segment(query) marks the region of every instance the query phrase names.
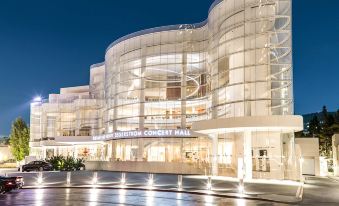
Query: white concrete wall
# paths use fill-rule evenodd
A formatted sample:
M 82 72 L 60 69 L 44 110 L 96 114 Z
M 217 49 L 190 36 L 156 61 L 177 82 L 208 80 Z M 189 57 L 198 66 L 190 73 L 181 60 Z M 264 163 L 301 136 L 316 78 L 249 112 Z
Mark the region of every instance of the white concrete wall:
M 253 132 L 252 136 L 253 140 L 252 142 L 253 156 L 256 162 L 256 169 L 253 173 L 253 178 L 264 179 L 284 179 L 284 170 L 281 157 L 282 155 L 281 138 L 280 133 L 276 132 Z M 259 158 L 265 158 L 259 156 L 259 150 L 267 150 L 267 159 L 263 160 L 262 165 L 266 165 L 266 161 L 268 161 L 268 166 L 271 168 L 266 172 L 262 172 L 258 171 L 259 163 Z
M 339 176 L 339 164 L 338 166 L 339 158 L 338 160 L 339 154 L 338 156 L 339 152 L 339 134 L 334 134 L 332 138 L 332 144 L 333 158 L 333 162 L 334 176 Z
M 14 158 L 10 150 L 10 147 L 8 146 L 0 146 L 0 162 L 5 161 L 9 159 L 14 159 Z
M 315 167 L 315 175 L 318 176 L 320 175 L 320 171 L 319 146 L 319 139 L 317 138 L 296 138 L 295 141 L 296 144 L 299 145 L 299 146 L 301 150 L 301 156 L 304 160 L 304 164 L 307 164 L 307 159 L 314 159 Z
M 125 161 L 127 162 L 105 161 L 86 161 L 85 166 L 86 164 L 86 170 L 93 170 L 116 171 L 131 172 L 154 173 L 177 174 L 199 174 L 204 175 L 205 171 L 209 171 L 209 165 L 200 165 L 185 163 L 179 163 L 157 162 L 131 162 Z

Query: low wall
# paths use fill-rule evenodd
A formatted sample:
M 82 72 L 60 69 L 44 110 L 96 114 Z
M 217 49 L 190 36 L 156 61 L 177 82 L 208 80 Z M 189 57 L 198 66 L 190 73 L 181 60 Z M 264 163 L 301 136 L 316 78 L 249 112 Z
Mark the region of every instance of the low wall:
M 0 168 L 15 168 L 16 169 L 17 168 L 17 164 L 15 163 L 2 163 L 1 165 L 0 163 Z
M 86 170 L 93 170 L 116 171 L 130 172 L 151 173 L 155 173 L 178 174 L 209 174 L 209 165 L 201 165 L 186 163 L 180 163 L 158 162 L 120 162 L 98 161 L 86 161 Z

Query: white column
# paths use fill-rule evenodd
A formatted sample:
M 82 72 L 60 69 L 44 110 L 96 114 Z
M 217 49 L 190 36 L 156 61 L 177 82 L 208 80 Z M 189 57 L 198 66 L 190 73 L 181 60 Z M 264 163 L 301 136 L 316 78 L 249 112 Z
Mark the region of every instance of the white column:
M 117 123 L 116 121 L 118 117 L 118 111 L 117 107 L 119 102 L 118 101 L 118 95 L 117 97 L 119 85 L 120 80 L 119 77 L 119 73 L 116 68 L 118 68 L 120 65 L 120 61 L 119 63 L 120 56 L 117 61 L 117 62 L 114 63 L 115 70 L 114 68 L 113 73 L 114 71 L 112 79 L 110 80 L 113 88 L 113 94 L 111 98 L 115 98 L 113 100 L 113 132 L 114 132 L 118 129 L 117 127 Z
M 186 129 L 186 106 L 187 88 L 187 53 L 184 53 L 182 57 L 182 66 L 181 83 L 181 127 L 182 129 Z
M 212 134 L 214 135 L 210 135 L 210 136 L 212 140 L 212 149 L 211 158 L 212 166 L 211 171 L 213 176 L 217 176 L 218 174 L 218 135 L 216 134 Z
M 244 165 L 243 163 L 244 169 L 244 173 L 245 179 L 252 179 L 252 138 L 251 131 L 245 131 L 244 134 L 244 153 L 244 159 L 243 157 Z
M 338 176 L 339 175 L 338 166 L 338 153 L 337 155 L 338 149 L 338 145 L 335 145 L 335 140 L 333 137 L 332 144 L 333 160 L 334 176 Z
M 112 147 L 111 160 L 111 161 L 115 161 L 116 159 L 116 143 L 113 139 L 111 143 Z
M 42 111 L 42 108 L 40 105 L 40 115 L 39 119 L 40 127 L 39 128 L 40 132 L 39 130 L 40 134 L 40 141 L 42 141 L 43 135 L 43 130 L 42 132 L 43 128 Z
M 101 161 L 105 161 L 104 153 L 105 147 L 106 146 L 102 144 L 100 145 L 101 149 L 100 158 Z M 97 145 L 97 147 L 98 147 L 98 146 Z
M 46 147 L 42 147 L 42 153 L 43 151 L 42 158 L 42 159 L 46 159 Z
M 53 154 L 55 156 L 57 156 L 59 152 L 58 153 L 58 148 L 60 147 L 54 147 Z
M 145 114 L 145 81 L 146 63 L 146 57 L 147 53 L 146 51 L 146 47 L 143 47 L 141 53 L 141 61 L 140 78 L 140 82 L 139 89 L 140 87 L 139 94 L 139 103 L 140 101 L 139 110 L 139 130 L 144 130 Z
M 143 161 L 144 146 L 144 142 L 142 138 L 139 138 L 138 140 L 138 144 L 137 157 L 137 161 Z
M 73 145 L 73 157 L 76 158 L 78 157 L 76 145 Z

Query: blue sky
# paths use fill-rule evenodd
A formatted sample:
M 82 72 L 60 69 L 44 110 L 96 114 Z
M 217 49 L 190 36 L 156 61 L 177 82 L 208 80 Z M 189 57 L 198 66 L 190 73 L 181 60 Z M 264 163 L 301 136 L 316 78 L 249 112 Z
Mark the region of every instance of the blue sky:
M 185 23 L 195 23 L 206 19 L 209 6 L 212 4 L 213 0 L 173 0 L 169 1 L 149 0 L 131 0 L 127 1 L 109 0 L 94 1 L 90 0 L 37 0 L 31 1 L 21 0 L 1 0 L 0 5 L 0 120 L 0 134 L 9 134 L 11 122 L 18 116 L 22 116 L 25 120 L 29 121 L 29 101 L 35 96 L 40 94 L 46 97 L 50 93 L 55 93 L 61 87 L 84 85 L 88 84 L 89 72 L 89 65 L 104 61 L 104 53 L 107 46 L 117 38 L 139 30 L 158 26 Z M 295 113 L 301 114 L 319 111 L 324 104 L 331 110 L 339 109 L 339 60 L 338 56 L 339 40 L 339 1 L 333 0 L 324 0 L 320 2 L 313 0 L 293 0 L 293 29 Z

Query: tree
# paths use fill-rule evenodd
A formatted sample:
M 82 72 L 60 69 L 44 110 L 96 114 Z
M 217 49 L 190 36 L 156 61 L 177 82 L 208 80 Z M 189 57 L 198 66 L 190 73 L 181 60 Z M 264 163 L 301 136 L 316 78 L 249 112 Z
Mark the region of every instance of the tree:
M 339 109 L 338 109 L 335 115 L 335 123 L 338 124 L 339 124 Z
M 11 151 L 14 157 L 17 161 L 22 161 L 25 157 L 25 156 L 29 155 L 29 129 L 27 125 L 24 120 L 20 117 L 19 116 L 12 124 L 12 125 L 10 137 L 9 143 L 10 142 Z
M 311 119 L 309 123 L 308 132 L 313 136 L 314 136 L 320 133 L 321 128 L 320 123 L 317 116 L 315 114 L 312 119 Z
M 333 115 L 329 114 L 327 110 L 326 106 L 323 106 L 322 114 L 324 123 L 323 122 L 324 127 L 331 127 L 335 122 Z
M 335 133 L 339 131 L 339 125 L 336 123 L 335 118 L 332 114 L 328 113 L 327 110 L 326 106 L 323 106 L 322 114 L 323 120 L 323 122 L 321 122 L 321 130 L 319 134 L 320 148 L 321 155 L 327 157 L 327 158 L 331 158 L 332 154 L 332 137 L 334 134 Z
M 7 137 L 3 137 L 1 138 L 0 139 L 0 144 L 5 145 L 9 145 L 9 138 Z

